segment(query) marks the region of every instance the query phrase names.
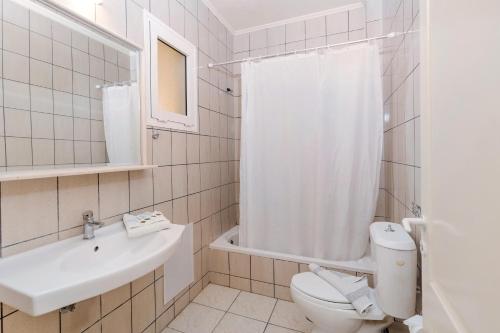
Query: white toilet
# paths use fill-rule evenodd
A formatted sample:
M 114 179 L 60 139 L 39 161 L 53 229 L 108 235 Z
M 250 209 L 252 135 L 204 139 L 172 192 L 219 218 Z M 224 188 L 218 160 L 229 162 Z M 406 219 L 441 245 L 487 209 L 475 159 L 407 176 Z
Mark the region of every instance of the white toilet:
M 291 296 L 297 305 L 314 325 L 312 333 L 371 333 L 380 332 L 392 323 L 393 317 L 405 319 L 413 315 L 415 311 L 416 296 L 417 262 L 417 253 L 414 241 L 399 224 L 384 222 L 377 222 L 370 225 L 371 251 L 376 269 L 374 277 L 375 288 L 371 290 L 371 297 L 375 304 L 366 315 L 360 315 L 343 295 L 339 293 L 336 289 L 312 272 L 296 274 L 291 280 Z

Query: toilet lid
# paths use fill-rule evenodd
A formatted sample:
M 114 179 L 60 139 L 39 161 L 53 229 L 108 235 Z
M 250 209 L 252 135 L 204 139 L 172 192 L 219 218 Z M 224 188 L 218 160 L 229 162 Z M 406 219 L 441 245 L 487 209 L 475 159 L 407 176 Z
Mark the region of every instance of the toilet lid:
M 319 277 L 315 274 L 311 272 L 305 272 L 298 274 L 294 275 L 292 279 L 292 284 L 295 288 L 304 293 L 314 298 L 329 302 L 335 303 L 350 304 L 350 302 L 334 287 Z

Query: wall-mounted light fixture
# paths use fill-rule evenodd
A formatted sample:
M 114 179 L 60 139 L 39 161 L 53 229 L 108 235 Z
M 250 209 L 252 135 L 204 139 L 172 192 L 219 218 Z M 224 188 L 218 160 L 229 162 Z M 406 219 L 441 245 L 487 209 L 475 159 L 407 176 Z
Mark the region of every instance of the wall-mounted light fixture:
M 96 5 L 102 5 L 103 4 L 103 0 L 93 0 Z

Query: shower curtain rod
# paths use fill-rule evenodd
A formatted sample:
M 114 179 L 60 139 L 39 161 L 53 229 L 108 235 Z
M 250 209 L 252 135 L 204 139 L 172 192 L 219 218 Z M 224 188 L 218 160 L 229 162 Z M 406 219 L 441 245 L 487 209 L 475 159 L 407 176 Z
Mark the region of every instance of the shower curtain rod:
M 404 35 L 405 33 L 390 32 L 386 35 L 379 36 L 358 40 L 339 43 L 316 47 L 301 49 L 303 50 L 298 50 L 285 52 L 269 55 L 245 58 L 240 60 L 234 60 L 225 62 L 217 63 L 209 63 L 208 66 L 210 68 L 232 64 L 240 63 L 248 61 L 252 61 L 283 56 L 300 53 L 308 52 L 323 49 L 327 49 L 333 47 L 355 44 L 365 42 L 384 39 L 393 38 L 397 36 Z

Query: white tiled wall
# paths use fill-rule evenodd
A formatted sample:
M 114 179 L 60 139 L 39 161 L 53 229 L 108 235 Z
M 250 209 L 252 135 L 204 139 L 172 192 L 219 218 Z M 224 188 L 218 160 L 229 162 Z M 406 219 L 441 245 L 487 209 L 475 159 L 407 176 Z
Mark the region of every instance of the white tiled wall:
M 364 38 L 366 37 L 366 30 L 365 9 L 362 7 L 356 9 L 340 12 L 303 21 L 296 22 L 248 33 L 241 34 L 234 36 L 234 59 L 240 59 L 252 56 L 257 56 L 297 50 L 303 49 L 307 47 L 314 47 Z M 237 75 L 239 72 L 239 66 L 236 65 L 233 71 Z
M 420 146 L 420 108 L 419 73 L 420 69 L 419 44 L 419 0 L 368 0 L 367 24 L 369 37 L 372 34 L 395 32 L 405 32 L 406 35 L 383 41 L 383 83 L 384 105 L 384 149 L 381 189 L 377 212 L 378 218 L 400 223 L 403 217 L 414 217 L 421 205 L 421 185 L 420 181 L 421 169 Z M 417 312 L 421 309 L 421 295 L 417 295 Z M 415 229 L 414 235 L 417 241 L 421 238 L 419 234 Z
M 383 80 L 384 102 L 384 149 L 382 177 L 382 190 L 377 215 L 395 222 L 401 222 L 401 218 L 415 216 L 415 205 L 420 206 L 420 151 L 419 146 L 420 136 L 419 69 L 420 71 L 418 22 L 419 18 L 418 7 L 418 0 L 395 0 L 391 1 L 383 1 L 380 10 L 374 14 L 375 10 L 368 17 L 373 20 L 367 22 L 368 35 L 393 32 L 407 32 L 403 36 L 383 41 Z M 371 0 L 371 5 L 378 2 Z
M 79 303 L 74 313 L 64 314 L 53 312 L 42 317 L 32 318 L 3 304 L 0 313 L 0 330 L 4 333 L 18 333 L 33 332 L 40 328 L 49 333 L 88 332 L 161 332 L 168 324 L 200 291 L 209 282 L 208 267 L 208 244 L 216 237 L 236 223 L 238 207 L 236 201 L 238 174 L 239 120 L 233 115 L 234 97 L 225 90 L 233 84 L 230 72 L 203 68 L 199 72 L 199 98 L 200 134 L 148 128 L 148 160 L 160 166 L 153 170 L 31 180 L 1 183 L 0 196 L 0 244 L 2 256 L 6 256 L 82 233 L 82 211 L 92 208 L 96 217 L 108 223 L 120 222 L 122 213 L 156 209 L 163 211 L 175 224 L 194 223 L 193 253 L 195 265 L 195 282 L 168 304 L 163 304 L 163 271 L 161 267 L 141 278 L 110 292 Z M 56 2 L 73 10 L 135 43 L 142 45 L 142 8 L 149 10 L 199 47 L 200 66 L 229 59 L 232 54 L 233 37 L 200 0 L 104 0 L 101 6 L 94 5 L 92 1 L 57 0 Z M 152 138 L 153 132 L 159 134 L 158 140 Z M 96 49 L 90 44 L 90 53 Z

